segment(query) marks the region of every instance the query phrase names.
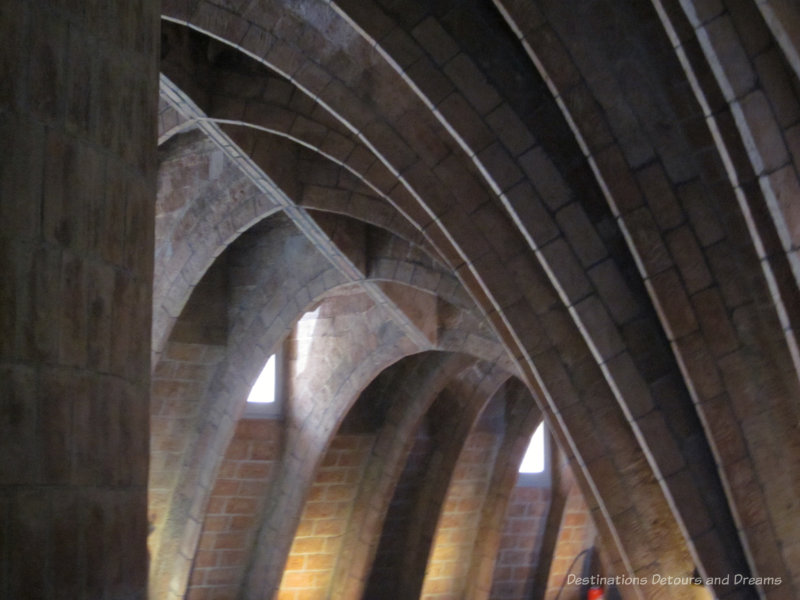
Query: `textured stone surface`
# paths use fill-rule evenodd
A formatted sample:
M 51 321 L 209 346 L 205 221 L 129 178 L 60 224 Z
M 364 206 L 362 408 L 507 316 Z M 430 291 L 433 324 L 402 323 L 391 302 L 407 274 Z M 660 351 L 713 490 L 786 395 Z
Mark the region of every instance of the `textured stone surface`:
M 144 598 L 147 584 L 147 499 L 149 379 L 149 337 L 151 298 L 157 100 L 156 3 L 141 3 L 135 13 L 124 3 L 106 3 L 89 8 L 39 1 L 0 9 L 0 29 L 4 38 L 2 69 L 6 82 L 0 101 L 0 130 L 7 145 L 0 169 L 3 275 L 0 312 L 4 313 L 0 365 L 6 385 L 2 397 L 0 497 L 2 501 L 0 557 L 5 575 L 0 580 L 0 596 Z
M 143 598 L 147 518 L 151 596 L 161 599 L 381 597 L 388 583 L 399 598 L 552 597 L 574 555 L 590 543 L 600 549 L 598 572 L 635 575 L 741 574 L 782 580 L 713 586 L 716 597 L 779 600 L 798 597 L 798 443 L 800 261 L 797 253 L 799 10 L 783 0 L 553 1 L 291 0 L 164 0 L 161 10 L 161 99 L 156 105 L 158 13 L 154 5 L 37 1 L 0 8 L 0 135 L 7 150 L 0 163 L 0 403 L 0 569 L 0 596 Z M 523 505 L 513 483 L 524 440 L 543 415 L 558 453 L 547 520 L 526 522 L 538 535 L 513 540 L 506 535 Z M 268 355 L 284 349 L 283 407 L 266 419 L 251 418 L 243 400 Z M 644 584 L 621 589 L 626 598 L 691 598 L 697 589 Z

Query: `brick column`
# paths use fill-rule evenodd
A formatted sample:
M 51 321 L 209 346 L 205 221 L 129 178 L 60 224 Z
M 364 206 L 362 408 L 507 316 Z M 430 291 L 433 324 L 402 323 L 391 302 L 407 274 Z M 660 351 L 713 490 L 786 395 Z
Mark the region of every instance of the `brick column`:
M 158 53 L 159 2 L 26 0 L 0 3 L 0 82 L 0 191 L 0 598 L 71 598 L 136 599 L 146 597 L 147 533 L 146 491 L 148 459 L 149 375 Z

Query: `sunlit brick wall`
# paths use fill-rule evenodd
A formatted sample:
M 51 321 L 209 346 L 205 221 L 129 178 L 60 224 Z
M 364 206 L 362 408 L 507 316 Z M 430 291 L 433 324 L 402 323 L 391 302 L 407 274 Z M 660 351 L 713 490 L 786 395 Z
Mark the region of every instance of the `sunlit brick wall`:
M 469 437 L 456 465 L 433 542 L 421 596 L 425 599 L 431 599 L 458 597 L 461 593 L 470 564 L 472 553 L 476 540 L 477 529 L 481 516 L 481 512 L 490 480 L 497 444 L 497 436 L 486 432 L 474 432 Z
M 374 440 L 372 435 L 340 435 L 335 436 L 326 454 L 307 499 L 284 572 L 278 598 L 282 600 L 312 600 L 326 598 L 341 547 L 341 543 L 369 454 Z
M 246 419 L 239 422 L 235 437 L 227 451 L 210 498 L 197 553 L 191 574 L 188 600 L 217 600 L 236 596 L 254 533 L 254 526 L 263 507 L 263 502 L 280 450 L 282 423 L 276 420 L 262 419 Z

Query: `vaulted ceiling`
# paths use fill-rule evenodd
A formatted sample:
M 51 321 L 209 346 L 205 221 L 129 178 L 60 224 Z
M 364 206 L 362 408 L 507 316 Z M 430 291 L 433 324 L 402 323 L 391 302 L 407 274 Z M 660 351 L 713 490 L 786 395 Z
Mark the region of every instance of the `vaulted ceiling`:
M 357 598 L 365 592 L 392 498 L 423 427 L 443 466 L 424 488 L 431 505 L 409 516 L 417 530 L 404 533 L 408 579 L 392 597 L 420 597 L 428 554 L 413 554 L 430 542 L 455 469 L 475 430 L 501 431 L 483 515 L 476 527 L 482 540 L 496 540 L 523 446 L 542 417 L 592 516 L 607 573 L 635 577 L 738 574 L 752 579 L 712 585 L 717 598 L 791 599 L 800 596 L 800 354 L 797 343 L 800 222 L 798 9 L 781 1 L 450 0 L 164 0 L 162 9 L 159 162 L 153 314 L 150 507 L 151 592 L 154 598 L 181 598 L 192 591 L 213 526 L 242 539 L 246 549 L 231 559 L 219 597 L 276 598 L 315 484 L 342 431 L 370 431 L 376 438 L 364 480 L 348 506 L 352 510 L 321 598 Z M 245 438 L 241 428 L 247 394 L 269 354 L 288 347 L 288 402 L 282 420 L 258 439 L 272 441 L 261 477 L 240 477 L 261 488 L 247 525 L 214 522 L 212 506 Z M 488 598 L 494 556 L 470 550 L 457 598 Z M 681 586 L 631 585 L 622 590 L 625 598 L 687 598 Z M 298 366 L 299 319 L 317 310 L 307 370 Z

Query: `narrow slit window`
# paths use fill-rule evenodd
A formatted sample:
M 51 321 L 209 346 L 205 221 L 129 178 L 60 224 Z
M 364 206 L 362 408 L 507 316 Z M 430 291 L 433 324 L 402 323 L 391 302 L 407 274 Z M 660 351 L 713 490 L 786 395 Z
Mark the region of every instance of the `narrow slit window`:
M 519 473 L 526 474 L 544 473 L 545 469 L 545 450 L 544 423 L 541 423 L 534 432 L 519 469 Z
M 264 368 L 252 388 L 247 400 L 248 403 L 255 404 L 270 404 L 276 402 L 276 356 L 274 353 L 268 360 Z

